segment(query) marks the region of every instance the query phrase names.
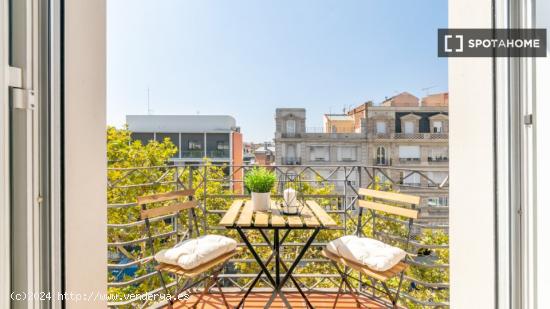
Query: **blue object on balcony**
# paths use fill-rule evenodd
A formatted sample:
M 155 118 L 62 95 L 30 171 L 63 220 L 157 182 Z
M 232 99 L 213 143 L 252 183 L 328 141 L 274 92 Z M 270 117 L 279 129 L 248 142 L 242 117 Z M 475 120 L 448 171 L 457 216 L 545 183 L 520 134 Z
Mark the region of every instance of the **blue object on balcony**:
M 125 268 L 117 269 L 112 270 L 111 273 L 115 278 L 115 282 L 119 282 L 123 280 L 125 276 L 134 277 L 138 269 L 138 265 L 133 265 Z M 122 257 L 119 261 L 118 264 L 126 264 L 131 262 L 133 261 L 126 257 Z

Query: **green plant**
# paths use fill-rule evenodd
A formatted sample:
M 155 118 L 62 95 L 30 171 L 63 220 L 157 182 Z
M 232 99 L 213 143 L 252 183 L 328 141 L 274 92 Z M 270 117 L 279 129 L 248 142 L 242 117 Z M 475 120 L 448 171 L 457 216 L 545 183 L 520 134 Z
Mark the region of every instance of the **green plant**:
M 255 168 L 246 173 L 245 180 L 245 184 L 248 189 L 252 192 L 259 193 L 265 193 L 270 192 L 276 180 L 276 176 L 275 173 L 270 171 L 265 168 Z

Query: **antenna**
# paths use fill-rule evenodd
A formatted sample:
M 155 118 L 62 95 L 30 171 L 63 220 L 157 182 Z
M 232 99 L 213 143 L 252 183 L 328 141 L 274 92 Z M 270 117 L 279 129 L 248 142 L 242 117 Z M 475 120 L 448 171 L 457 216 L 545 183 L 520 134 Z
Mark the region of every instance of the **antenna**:
M 152 115 L 153 111 L 150 107 L 150 89 L 148 86 L 147 91 L 147 113 L 148 115 Z
M 429 90 L 433 88 L 436 88 L 437 86 L 438 85 L 434 85 L 420 89 L 423 91 L 425 91 L 425 96 L 428 96 L 429 94 Z

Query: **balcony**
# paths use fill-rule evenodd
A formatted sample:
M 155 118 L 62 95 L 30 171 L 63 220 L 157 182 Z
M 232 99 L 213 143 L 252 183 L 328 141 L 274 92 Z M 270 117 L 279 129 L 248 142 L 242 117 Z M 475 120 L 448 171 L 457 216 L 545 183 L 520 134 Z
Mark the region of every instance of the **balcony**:
M 230 151 L 229 149 L 225 149 L 221 150 L 217 149 L 219 150 L 211 150 L 207 151 L 207 157 L 210 158 L 225 158 L 229 159 L 230 157 Z
M 222 234 L 238 239 L 234 232 L 219 226 L 219 221 L 234 200 L 245 198 L 244 192 L 229 190 L 243 181 L 225 174 L 228 170 L 245 174 L 252 168 L 248 166 L 234 166 L 230 169 L 205 165 L 125 168 L 112 168 L 108 170 L 108 263 L 110 307 L 145 307 L 158 305 L 152 296 L 162 292 L 150 252 L 145 248 L 144 221 L 139 219 L 139 209 L 136 205 L 136 196 L 194 188 L 199 205 L 196 225 L 181 226 L 172 215 L 160 217 L 152 223 L 156 247 L 165 248 L 184 238 L 197 229 L 203 233 Z M 371 175 L 384 174 L 384 188 L 414 193 L 414 189 L 431 190 L 438 193 L 447 193 L 447 186 L 414 188 L 390 177 L 405 171 L 427 175 L 423 170 L 394 169 L 380 166 L 326 166 L 321 173 L 315 166 L 299 166 L 296 172 L 305 175 L 314 172 L 310 178 L 304 177 L 301 181 L 307 182 L 309 189 L 306 198 L 316 200 L 340 226 L 337 230 L 320 233 L 294 273 L 301 287 L 309 296 L 315 307 L 330 307 L 336 295 L 338 275 L 329 262 L 318 253 L 328 241 L 340 235 L 353 234 L 357 228 L 357 191 L 359 187 L 378 187 L 378 178 Z M 448 307 L 449 286 L 448 281 L 448 245 L 446 233 L 448 226 L 444 224 L 435 225 L 415 222 L 410 254 L 415 254 L 404 277 L 400 305 L 406 307 Z M 232 304 L 237 302 L 258 272 L 257 264 L 247 251 L 243 252 L 230 261 L 220 276 L 223 280 L 223 290 L 228 293 L 228 301 Z M 271 289 L 266 277 L 262 277 L 258 289 L 253 290 L 246 307 L 263 307 Z M 297 249 L 304 245 L 306 236 L 297 230 L 291 242 L 284 244 L 281 249 L 284 261 L 290 262 Z M 398 246 L 405 241 L 399 229 L 392 230 L 371 230 L 377 237 Z M 357 285 L 361 300 L 375 308 L 382 308 L 386 301 L 379 293 L 375 293 L 377 300 L 372 300 L 372 290 Z M 376 222 L 387 222 L 391 227 L 408 223 L 395 216 L 376 215 Z M 220 295 L 213 289 L 206 299 L 209 306 L 222 308 Z M 290 285 L 285 291 L 291 303 L 301 306 L 299 295 Z M 338 300 L 338 308 L 354 307 L 352 297 L 348 294 Z M 174 289 L 178 284 L 175 277 L 166 276 L 166 281 L 170 289 Z M 259 237 L 254 240 L 254 246 L 260 249 L 269 245 Z M 286 166 L 270 166 L 279 176 L 283 175 Z M 190 303 L 177 303 L 174 308 L 185 308 Z M 364 224 L 364 228 L 370 231 L 372 224 Z M 367 213 L 364 223 L 373 218 Z M 282 307 L 278 298 L 274 305 Z M 190 222 L 190 217 L 186 216 L 183 221 Z M 327 167 L 330 176 L 324 177 Z M 272 198 L 281 198 L 278 192 Z M 127 297 L 134 293 L 142 296 Z M 390 285 L 390 289 L 395 289 L 396 285 Z
M 202 158 L 205 156 L 205 152 L 202 150 L 182 150 L 181 153 L 181 158 Z
M 448 163 L 449 161 L 448 157 L 443 156 L 440 156 L 436 157 L 428 157 L 428 162 L 431 163 Z
M 423 133 L 395 133 L 394 136 L 395 139 L 423 139 L 425 138 L 425 134 Z
M 392 159 L 390 158 L 376 158 L 378 159 L 373 159 L 373 163 L 371 163 L 375 166 L 391 166 L 392 164 Z
M 281 164 L 284 165 L 301 165 L 302 163 L 301 158 L 293 157 L 282 157 L 281 160 Z
M 421 160 L 419 159 L 421 158 L 399 158 L 399 162 L 402 164 L 419 164 Z
M 448 133 L 394 133 L 393 136 L 394 139 L 401 139 L 420 140 L 418 139 L 427 140 L 447 140 L 448 138 Z

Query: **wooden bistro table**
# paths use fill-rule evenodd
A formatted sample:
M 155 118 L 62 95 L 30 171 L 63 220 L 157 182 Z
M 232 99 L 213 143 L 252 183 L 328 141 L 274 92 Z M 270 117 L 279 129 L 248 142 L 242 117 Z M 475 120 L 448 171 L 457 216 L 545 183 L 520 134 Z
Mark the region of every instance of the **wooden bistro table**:
M 335 221 L 314 201 L 308 200 L 299 215 L 286 215 L 282 213 L 280 202 L 272 201 L 270 211 L 260 212 L 253 210 L 251 201 L 235 200 L 219 224 L 229 229 L 235 229 L 261 268 L 260 272 L 255 278 L 236 308 L 243 306 L 245 300 L 263 274 L 274 287 L 274 291 L 264 308 L 269 307 L 278 294 L 287 307 L 292 308 L 281 290 L 287 281 L 291 280 L 309 308 L 313 307 L 300 287 L 297 280 L 293 277 L 292 273 L 318 234 L 323 229 L 330 229 L 337 228 Z M 312 230 L 311 234 L 294 261 L 289 267 L 283 262 L 280 256 L 280 247 L 292 230 Z M 255 230 L 259 232 L 271 249 L 272 253 L 265 262 L 260 257 L 247 237 L 245 230 Z M 274 257 L 274 264 L 275 272 L 274 277 L 268 269 L 268 265 Z M 271 240 L 265 231 L 273 230 L 273 239 Z M 284 275 L 281 279 L 280 266 L 285 271 Z

